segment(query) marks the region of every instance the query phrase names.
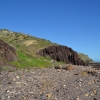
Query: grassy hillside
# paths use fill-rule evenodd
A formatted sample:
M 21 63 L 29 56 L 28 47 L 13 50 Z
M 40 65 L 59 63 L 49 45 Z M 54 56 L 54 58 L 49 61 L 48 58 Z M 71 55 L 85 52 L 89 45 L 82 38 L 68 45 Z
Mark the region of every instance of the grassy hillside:
M 16 48 L 17 55 L 18 57 L 18 61 L 14 61 L 9 63 L 15 66 L 24 68 L 25 67 L 40 67 L 40 68 L 44 67 L 48 67 L 53 66 L 53 63 L 51 61 L 52 59 L 48 57 L 46 58 L 42 57 L 38 55 L 37 54 L 37 53 L 39 50 L 52 45 L 58 45 L 58 44 L 50 42 L 49 40 L 42 39 L 32 36 L 30 36 L 26 34 L 16 32 L 8 31 L 10 30 L 6 30 L 2 29 L 4 30 L 0 30 L 0 38 L 8 43 L 15 48 Z M 62 62 L 56 62 L 56 64 L 62 64 Z
M 93 60 L 88 57 L 89 56 L 82 53 L 78 53 L 79 57 L 80 58 L 85 62 L 93 62 Z
M 49 46 L 55 45 L 59 45 L 58 44 L 50 42 L 49 40 L 42 39 L 32 36 L 28 36 L 30 35 L 26 34 L 15 32 L 10 31 L 6 29 L 1 29 L 0 32 L 0 38 L 8 43 L 15 48 L 16 48 L 17 56 L 18 56 L 18 60 L 16 61 L 10 62 L 10 64 L 20 68 L 31 67 L 38 67 L 42 68 L 43 67 L 49 67 L 54 65 L 54 63 L 51 62 L 52 59 L 48 57 L 46 58 L 39 56 L 37 53 L 39 50 Z M 55 64 L 63 64 L 63 62 L 56 62 Z M 84 58 L 82 57 L 81 57 L 82 59 Z M 81 55 L 80 53 L 79 56 Z M 83 54 L 82 55 L 83 57 Z M 84 57 L 85 59 L 85 56 Z

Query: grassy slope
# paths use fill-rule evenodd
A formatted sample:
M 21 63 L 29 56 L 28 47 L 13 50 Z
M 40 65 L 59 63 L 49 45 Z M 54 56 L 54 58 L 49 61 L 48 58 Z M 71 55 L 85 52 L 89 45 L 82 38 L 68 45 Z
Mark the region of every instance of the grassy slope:
M 93 60 L 88 57 L 89 56 L 81 53 L 78 53 L 79 57 L 80 58 L 85 62 L 93 62 Z
M 14 61 L 9 63 L 20 68 L 31 67 L 40 67 L 40 68 L 44 67 L 48 67 L 53 66 L 53 63 L 51 61 L 52 59 L 48 57 L 46 58 L 40 56 L 36 54 L 40 49 L 53 45 L 58 45 L 58 44 L 50 42 L 49 40 L 42 39 L 27 35 L 22 33 L 12 32 L 8 30 L 0 30 L 0 38 L 8 43 L 12 46 L 16 48 L 18 59 L 18 61 Z M 56 64 L 62 64 L 62 62 L 56 62 Z
M 45 58 L 40 56 L 36 54 L 39 50 L 52 45 L 58 45 L 58 44 L 50 42 L 49 40 L 41 39 L 36 37 L 30 36 L 26 34 L 16 32 L 12 32 L 8 30 L 0 30 L 0 38 L 8 43 L 12 46 L 16 48 L 18 59 L 18 61 L 14 61 L 10 63 L 15 66 L 24 68 L 25 67 L 41 67 L 39 68 L 53 66 L 53 63 L 51 63 L 52 58 L 51 60 L 49 57 Z M 88 61 L 92 60 L 87 56 L 81 53 L 79 53 L 79 57 L 83 60 L 85 61 L 90 60 Z M 59 64 L 63 64 L 63 62 L 56 62 L 57 66 Z

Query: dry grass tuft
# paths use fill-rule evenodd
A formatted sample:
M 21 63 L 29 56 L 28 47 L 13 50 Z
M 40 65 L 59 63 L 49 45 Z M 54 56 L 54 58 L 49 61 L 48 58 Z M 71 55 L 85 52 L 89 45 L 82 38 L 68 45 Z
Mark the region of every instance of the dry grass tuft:
M 67 65 L 65 68 L 65 70 L 73 70 L 75 68 L 71 65 Z
M 84 71 L 74 74 L 77 75 L 94 75 L 98 73 L 98 70 L 88 70 L 90 71 L 87 70 L 85 71 Z

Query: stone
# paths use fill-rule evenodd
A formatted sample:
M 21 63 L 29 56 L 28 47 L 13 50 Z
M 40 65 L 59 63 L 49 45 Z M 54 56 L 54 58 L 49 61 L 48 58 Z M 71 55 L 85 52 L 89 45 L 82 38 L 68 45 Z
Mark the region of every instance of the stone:
M 97 98 L 93 98 L 93 100 L 99 100 Z
M 65 87 L 66 87 L 66 85 L 62 85 Z
M 87 93 L 84 95 L 87 97 L 90 95 Z
M 10 45 L 2 40 L 0 38 L 0 70 L 2 66 L 7 65 L 7 60 L 9 62 L 17 60 L 17 56 L 15 48 Z
M 8 96 L 8 99 L 10 99 L 10 96 Z
M 91 83 L 92 82 L 88 82 L 89 86 Z
M 94 89 L 93 92 L 96 96 L 97 92 L 96 89 L 95 91 Z
M 42 94 L 41 99 L 46 100 L 46 95 L 44 94 Z
M 78 96 L 76 99 L 76 100 L 80 100 Z
M 19 79 L 19 76 L 16 76 L 17 79 Z
M 47 98 L 51 98 L 51 94 L 46 94 Z
M 57 98 L 53 98 L 52 100 L 59 100 Z
M 55 69 L 61 69 L 60 66 L 54 66 Z

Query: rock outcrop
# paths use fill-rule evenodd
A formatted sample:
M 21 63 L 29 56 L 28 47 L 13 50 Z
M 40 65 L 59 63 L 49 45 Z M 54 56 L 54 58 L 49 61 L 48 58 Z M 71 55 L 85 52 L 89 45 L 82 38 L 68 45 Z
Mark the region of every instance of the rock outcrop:
M 67 63 L 68 65 L 70 63 L 76 65 L 84 65 L 85 67 L 86 63 L 79 58 L 77 52 L 73 50 L 72 49 L 67 47 L 68 46 L 50 46 L 50 47 L 40 50 L 39 53 L 40 55 L 46 57 L 44 56 L 48 56 L 57 61 L 63 61 Z
M 7 62 L 9 62 L 13 61 L 17 59 L 16 52 L 15 48 L 11 46 L 7 43 L 0 39 L 0 66 L 7 64 Z

